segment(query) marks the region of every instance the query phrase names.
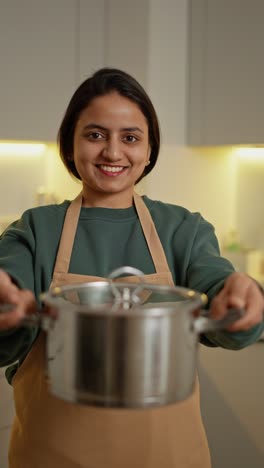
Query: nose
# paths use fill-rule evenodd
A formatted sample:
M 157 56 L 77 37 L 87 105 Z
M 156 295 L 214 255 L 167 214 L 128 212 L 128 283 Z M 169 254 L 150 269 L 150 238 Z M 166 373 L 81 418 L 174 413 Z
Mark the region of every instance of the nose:
M 121 159 L 121 151 L 119 143 L 117 139 L 113 138 L 109 138 L 106 142 L 105 146 L 103 150 L 103 155 L 105 159 L 113 161 L 117 161 Z

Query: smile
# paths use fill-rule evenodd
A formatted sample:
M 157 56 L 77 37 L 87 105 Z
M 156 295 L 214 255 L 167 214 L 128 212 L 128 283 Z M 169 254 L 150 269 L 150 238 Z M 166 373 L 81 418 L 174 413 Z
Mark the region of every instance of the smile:
M 127 168 L 123 166 L 116 166 L 100 165 L 96 166 L 103 172 L 108 174 L 111 175 L 117 175 L 124 171 Z

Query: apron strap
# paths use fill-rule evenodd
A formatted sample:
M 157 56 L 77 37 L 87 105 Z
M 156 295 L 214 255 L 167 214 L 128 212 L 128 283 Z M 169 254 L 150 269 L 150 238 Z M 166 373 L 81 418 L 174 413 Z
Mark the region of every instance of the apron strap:
M 170 272 L 167 260 L 165 255 L 164 250 L 157 232 L 153 221 L 149 211 L 146 206 L 141 196 L 134 192 L 134 200 L 136 208 L 141 224 L 142 229 L 154 264 L 157 273 Z
M 82 193 L 81 191 L 73 201 L 72 201 L 67 210 L 65 218 L 62 232 L 54 269 L 54 273 L 68 273 L 72 250 L 73 246 L 81 209 L 82 203 Z

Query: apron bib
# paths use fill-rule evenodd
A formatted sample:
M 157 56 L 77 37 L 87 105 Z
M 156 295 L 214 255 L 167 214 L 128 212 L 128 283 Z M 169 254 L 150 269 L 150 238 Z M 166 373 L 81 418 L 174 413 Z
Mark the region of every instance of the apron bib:
M 9 468 L 159 468 L 211 468 L 211 463 L 207 441 L 201 417 L 198 378 L 193 394 L 185 401 L 175 404 L 153 409 L 110 409 L 85 406 L 62 401 L 49 393 L 46 375 L 45 334 L 41 332 L 26 358 L 18 369 L 12 381 L 16 413 L 11 435 L 9 454 Z M 69 265 L 82 202 L 82 193 L 69 206 L 66 214 L 51 286 L 101 280 L 105 278 L 68 273 Z M 173 286 L 173 281 L 161 243 L 149 212 L 141 197 L 135 193 L 134 200 L 136 209 L 149 250 L 155 266 L 156 273 L 144 276 L 145 282 Z M 118 281 L 135 282 L 137 277 L 118 278 Z

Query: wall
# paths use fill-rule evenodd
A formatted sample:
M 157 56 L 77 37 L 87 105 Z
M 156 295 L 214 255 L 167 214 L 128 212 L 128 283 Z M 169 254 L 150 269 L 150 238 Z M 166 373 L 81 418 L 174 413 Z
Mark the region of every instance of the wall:
M 252 155 L 249 153 L 245 158 L 241 157 L 238 165 L 237 172 L 236 222 L 237 228 L 240 234 L 242 242 L 249 246 L 264 250 L 264 233 L 263 210 L 264 188 L 264 148 L 259 148 L 257 154 L 252 151 Z
M 159 198 L 170 203 L 182 205 L 191 210 L 201 212 L 203 216 L 215 226 L 216 232 L 220 242 L 225 236 L 226 232 L 230 230 L 234 224 L 235 188 L 234 162 L 226 150 L 218 150 L 214 149 L 208 150 L 197 150 L 175 145 L 164 145 L 157 166 L 147 181 L 147 192 L 149 196 L 155 199 Z
M 0 193 L 0 217 L 15 217 L 21 214 L 24 210 L 37 204 L 37 195 L 39 191 L 43 190 L 50 193 L 50 195 L 54 195 L 54 199 L 60 201 L 66 198 L 70 199 L 74 197 L 80 189 L 80 184 L 71 177 L 65 169 L 58 154 L 55 144 L 48 144 L 42 155 L 23 156 L 19 156 L 15 154 L 11 154 L 5 157 L 0 155 L 0 172 L 1 176 Z
M 0 191 L 0 216 L 19 214 L 28 207 L 33 205 L 35 192 L 40 185 L 43 185 L 45 169 L 45 155 L 30 157 L 11 155 L 7 157 L 0 156 L 0 172 L 1 176 Z

